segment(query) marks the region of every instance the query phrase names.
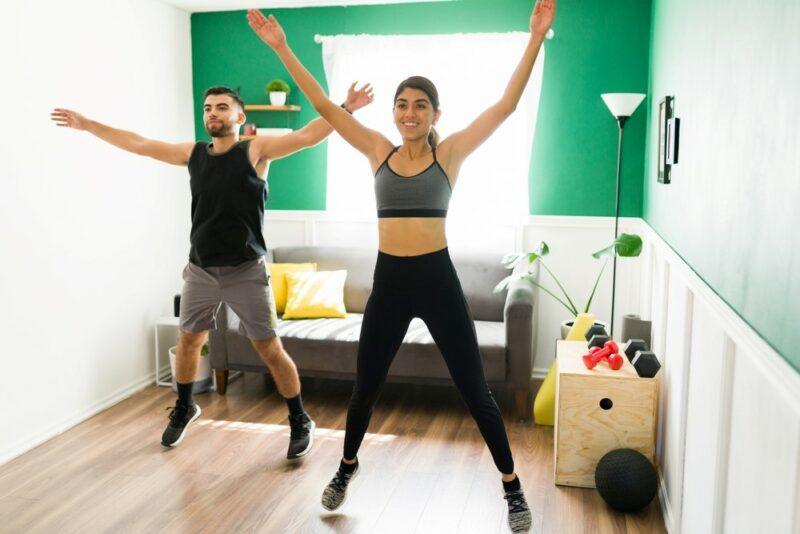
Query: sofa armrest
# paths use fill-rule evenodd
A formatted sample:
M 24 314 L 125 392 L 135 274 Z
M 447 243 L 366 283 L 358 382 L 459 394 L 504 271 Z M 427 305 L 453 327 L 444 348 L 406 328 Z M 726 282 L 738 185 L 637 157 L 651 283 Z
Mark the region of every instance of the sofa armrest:
M 515 281 L 509 285 L 504 310 L 504 318 L 506 337 L 507 369 L 507 382 L 510 388 L 529 390 L 533 366 L 536 328 L 535 321 L 535 287 L 530 280 L 523 279 Z

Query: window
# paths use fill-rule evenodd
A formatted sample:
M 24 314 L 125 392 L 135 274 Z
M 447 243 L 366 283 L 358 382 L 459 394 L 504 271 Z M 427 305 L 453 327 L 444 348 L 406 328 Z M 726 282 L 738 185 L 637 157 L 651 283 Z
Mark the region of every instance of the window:
M 502 33 L 390 36 L 366 35 L 342 35 L 322 38 L 323 61 L 331 95 L 336 103 L 344 100 L 347 88 L 354 81 L 373 83 L 376 101 L 356 114 L 363 124 L 380 132 L 398 145 L 402 140 L 392 121 L 393 96 L 398 84 L 408 76 L 422 75 L 432 80 L 439 92 L 442 115 L 437 127 L 441 138 L 468 125 L 477 115 L 500 98 L 530 38 L 526 32 Z M 542 47 L 529 83 L 515 112 L 463 165 L 451 200 L 448 231 L 451 236 L 458 231 L 460 220 L 463 228 L 472 227 L 479 212 L 482 223 L 519 224 L 528 216 L 528 187 L 529 165 L 544 58 Z M 373 180 L 367 159 L 334 134 L 328 141 L 327 209 L 335 218 L 376 218 Z

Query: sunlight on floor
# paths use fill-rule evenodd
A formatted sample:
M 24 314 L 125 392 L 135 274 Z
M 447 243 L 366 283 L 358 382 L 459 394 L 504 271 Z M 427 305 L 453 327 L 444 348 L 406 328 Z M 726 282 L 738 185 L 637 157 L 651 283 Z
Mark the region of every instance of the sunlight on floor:
M 226 430 L 251 432 L 263 434 L 269 434 L 282 432 L 288 434 L 290 429 L 287 425 L 219 420 L 209 419 L 202 419 L 196 422 L 196 426 Z M 314 433 L 315 439 L 344 439 L 345 431 L 341 430 L 317 427 Z M 364 440 L 367 441 L 383 443 L 390 442 L 399 436 L 392 434 L 382 434 L 366 433 Z

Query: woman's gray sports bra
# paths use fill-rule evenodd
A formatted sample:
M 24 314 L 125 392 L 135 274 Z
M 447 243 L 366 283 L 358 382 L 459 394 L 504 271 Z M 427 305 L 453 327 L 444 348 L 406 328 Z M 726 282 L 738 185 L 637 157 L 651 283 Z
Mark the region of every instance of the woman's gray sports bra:
M 446 217 L 452 191 L 448 177 L 437 161 L 435 149 L 433 149 L 433 163 L 427 168 L 416 175 L 408 177 L 400 176 L 389 167 L 388 160 L 400 147 L 395 147 L 375 173 L 375 193 L 377 204 L 377 213 L 379 218 L 398 217 Z

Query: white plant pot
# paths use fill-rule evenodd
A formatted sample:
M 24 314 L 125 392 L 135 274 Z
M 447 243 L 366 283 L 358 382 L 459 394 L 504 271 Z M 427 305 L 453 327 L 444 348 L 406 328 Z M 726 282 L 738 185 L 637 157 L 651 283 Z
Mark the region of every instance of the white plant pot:
M 270 101 L 271 105 L 280 106 L 285 105 L 287 93 L 280 91 L 270 91 L 269 93 Z
M 212 386 L 212 370 L 210 364 L 210 358 L 207 356 L 201 356 L 193 387 L 193 393 L 202 393 L 210 390 Z M 175 377 L 175 371 L 176 351 L 177 347 L 174 346 L 169 349 L 169 356 L 171 371 L 172 390 L 177 393 L 177 389 Z

